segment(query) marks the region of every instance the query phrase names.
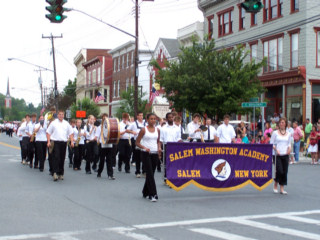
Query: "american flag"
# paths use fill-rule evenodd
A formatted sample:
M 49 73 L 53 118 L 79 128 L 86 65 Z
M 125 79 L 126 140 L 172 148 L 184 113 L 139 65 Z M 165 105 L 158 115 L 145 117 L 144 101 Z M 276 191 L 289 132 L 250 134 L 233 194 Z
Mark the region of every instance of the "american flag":
M 150 94 L 149 102 L 152 103 L 155 97 L 158 96 L 159 96 L 159 92 L 153 87 L 152 86 L 152 90 Z
M 98 92 L 96 97 L 94 101 L 96 102 L 94 103 L 99 103 L 97 102 L 101 101 L 105 99 L 103 95 L 102 96 L 100 92 Z

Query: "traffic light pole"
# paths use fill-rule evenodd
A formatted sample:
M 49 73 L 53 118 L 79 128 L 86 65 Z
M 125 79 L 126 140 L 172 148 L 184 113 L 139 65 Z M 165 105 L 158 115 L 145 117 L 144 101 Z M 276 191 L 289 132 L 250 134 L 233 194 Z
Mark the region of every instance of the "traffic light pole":
M 51 36 L 43 36 L 42 34 L 42 38 L 49 38 L 51 39 L 52 47 L 53 60 L 54 74 L 54 89 L 55 103 L 56 111 L 58 111 L 58 101 L 57 97 L 58 95 L 57 82 L 56 67 L 55 56 L 54 39 L 57 38 L 61 38 L 63 37 L 61 33 L 61 36 L 53 36 L 51 32 Z
M 136 20 L 135 27 L 136 28 L 135 31 L 136 34 L 135 39 L 135 67 L 134 86 L 134 117 L 136 120 L 136 117 L 138 113 L 138 85 L 139 67 L 139 40 L 138 21 L 139 15 L 138 17 L 139 11 L 138 0 L 136 0 L 135 5 L 135 22 Z

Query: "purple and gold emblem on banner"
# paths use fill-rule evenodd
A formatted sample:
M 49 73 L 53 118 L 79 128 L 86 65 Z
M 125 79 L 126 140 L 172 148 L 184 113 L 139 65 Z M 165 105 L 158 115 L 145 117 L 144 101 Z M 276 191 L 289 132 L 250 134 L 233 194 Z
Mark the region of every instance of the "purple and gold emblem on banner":
M 201 143 L 167 143 L 166 162 L 167 182 L 169 186 L 178 191 L 186 187 L 191 184 L 193 184 L 202 189 L 212 191 L 232 191 L 243 187 L 250 184 L 259 190 L 262 190 L 272 182 L 272 145 L 268 144 L 223 144 Z

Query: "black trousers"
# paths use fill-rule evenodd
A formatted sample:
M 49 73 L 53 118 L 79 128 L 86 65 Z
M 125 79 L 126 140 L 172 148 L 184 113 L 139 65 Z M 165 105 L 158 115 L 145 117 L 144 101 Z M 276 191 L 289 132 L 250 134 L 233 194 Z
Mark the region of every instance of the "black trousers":
M 125 170 L 126 172 L 130 171 L 130 163 L 131 147 L 129 143 L 129 140 L 125 139 L 120 139 L 118 146 L 119 154 L 118 167 L 120 171 L 123 163 L 125 164 Z
M 32 167 L 35 153 L 35 141 L 31 142 L 29 140 L 28 147 L 28 156 L 27 158 L 30 165 L 30 167 Z
M 99 165 L 98 172 L 100 175 L 103 171 L 104 167 L 104 163 L 106 162 L 107 171 L 107 175 L 110 177 L 113 177 L 113 173 L 112 158 L 112 149 L 114 148 L 102 148 L 101 145 L 99 149 L 100 153 L 100 160 Z
M 28 156 L 28 144 L 30 141 L 30 137 L 23 137 L 22 142 L 22 159 L 26 160 Z
M 73 166 L 74 170 L 75 168 L 80 169 L 81 167 L 81 162 L 83 158 L 84 154 L 85 146 L 84 144 L 79 144 L 76 148 L 76 145 L 73 150 L 74 152 Z
M 52 176 L 53 172 L 53 151 L 50 155 L 49 150 L 47 147 L 48 156 L 49 170 L 49 171 L 51 174 Z
M 141 150 L 139 149 L 135 149 L 133 154 L 134 158 L 134 161 L 136 165 L 136 169 L 135 174 L 138 175 L 136 174 L 141 174 Z M 142 171 L 144 174 L 145 170 L 144 172 L 142 168 Z
M 9 137 L 12 137 L 13 131 L 13 129 L 9 129 Z
M 21 156 L 21 160 L 23 160 L 22 147 L 22 140 L 19 141 L 20 146 Z
M 44 169 L 44 165 L 46 157 L 47 146 L 47 142 L 45 141 L 36 141 L 35 145 L 36 147 L 35 161 L 34 165 L 37 166 L 39 161 L 39 169 L 42 170 Z
M 94 149 L 95 151 L 95 145 L 98 144 L 94 141 L 93 141 L 86 143 L 86 166 L 85 168 L 86 172 L 92 171 L 91 170 L 91 163 L 93 163 L 95 156 Z
M 133 138 L 131 138 L 131 148 L 132 158 L 131 163 L 135 163 L 136 162 L 136 158 L 135 149 L 136 148 L 135 139 Z
M 113 144 L 112 152 L 111 156 L 112 162 L 112 166 L 115 167 L 116 165 L 116 157 L 118 153 L 118 146 L 117 144 Z
M 158 154 L 149 154 L 148 152 L 142 151 L 141 152 L 141 158 L 144 163 L 145 168 L 146 172 L 146 178 L 144 186 L 142 191 L 143 197 L 152 196 L 153 196 L 157 195 L 157 191 L 154 177 L 154 173 L 155 171 L 158 158 Z
M 279 183 L 281 185 L 287 185 L 287 177 L 289 162 L 289 155 L 285 155 L 281 156 L 276 156 L 276 167 L 275 182 Z
M 67 143 L 68 142 L 58 141 L 54 141 L 53 155 L 52 168 L 53 168 L 52 171 L 58 175 L 64 175 L 64 164 L 66 155 Z
M 71 146 L 70 144 L 66 146 L 68 147 L 68 152 L 69 164 L 73 164 L 74 150 Z
M 93 149 L 94 153 L 93 164 L 92 168 L 95 170 L 97 169 L 97 165 L 99 161 L 100 156 L 99 151 L 100 153 L 100 149 L 97 143 L 98 142 L 94 142 L 96 143 L 94 146 L 94 151 Z

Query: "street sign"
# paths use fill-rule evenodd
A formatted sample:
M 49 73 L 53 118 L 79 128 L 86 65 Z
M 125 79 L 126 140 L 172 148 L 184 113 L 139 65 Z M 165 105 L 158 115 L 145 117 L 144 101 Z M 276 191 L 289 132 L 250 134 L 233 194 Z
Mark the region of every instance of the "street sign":
M 79 118 L 85 118 L 86 116 L 86 111 L 76 111 L 76 117 Z
M 71 110 L 67 109 L 66 112 L 66 118 L 69 119 L 71 118 Z
M 248 107 L 246 108 L 250 108 L 249 107 L 251 108 L 252 107 L 266 107 L 267 105 L 267 103 L 265 102 L 244 102 L 240 105 L 244 108 Z
M 259 98 L 257 97 L 253 98 L 250 98 L 249 102 L 259 102 Z

